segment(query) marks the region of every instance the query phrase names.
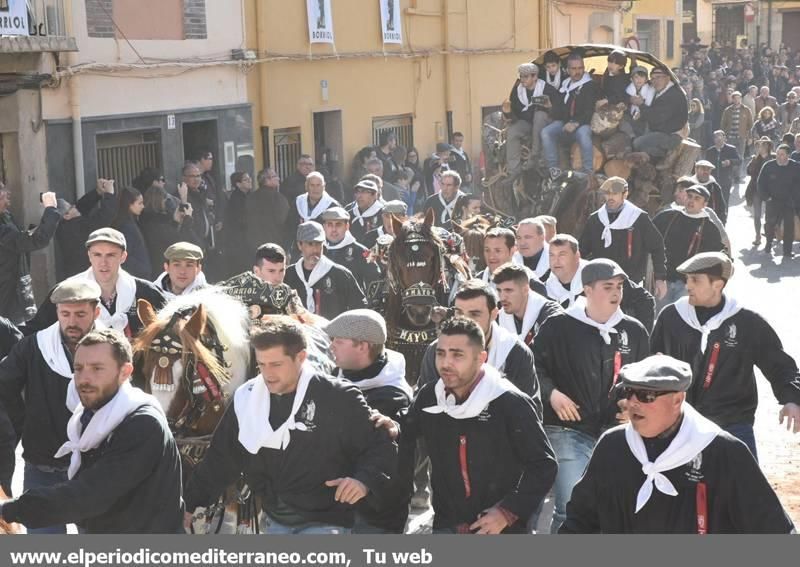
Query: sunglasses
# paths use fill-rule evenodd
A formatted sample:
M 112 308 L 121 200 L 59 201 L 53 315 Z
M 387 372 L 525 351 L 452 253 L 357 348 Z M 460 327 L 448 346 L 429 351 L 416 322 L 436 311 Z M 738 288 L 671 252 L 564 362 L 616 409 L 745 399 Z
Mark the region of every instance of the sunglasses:
M 622 389 L 622 397 L 627 400 L 628 400 L 635 395 L 639 402 L 647 404 L 653 403 L 658 397 L 668 394 L 677 393 L 670 391 L 652 391 L 626 387 Z

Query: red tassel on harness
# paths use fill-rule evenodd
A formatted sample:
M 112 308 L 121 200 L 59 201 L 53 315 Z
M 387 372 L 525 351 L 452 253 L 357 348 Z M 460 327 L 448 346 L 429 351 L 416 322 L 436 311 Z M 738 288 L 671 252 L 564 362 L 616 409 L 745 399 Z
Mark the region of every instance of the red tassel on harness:
M 215 379 L 210 374 L 207 367 L 201 363 L 196 364 L 196 371 L 203 384 L 207 388 L 203 395 L 206 401 L 222 400 L 222 395 Z
M 719 342 L 715 342 L 713 346 L 706 374 L 703 385 L 703 390 L 708 390 L 710 387 L 713 380 L 713 376 L 716 368 L 721 346 Z

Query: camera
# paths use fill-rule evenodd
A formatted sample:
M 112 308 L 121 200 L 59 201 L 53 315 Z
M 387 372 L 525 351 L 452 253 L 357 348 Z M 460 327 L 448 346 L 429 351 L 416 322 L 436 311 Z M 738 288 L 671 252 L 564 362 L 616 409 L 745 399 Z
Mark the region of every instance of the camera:
M 184 212 L 188 210 L 189 206 L 189 204 L 185 203 L 181 203 L 179 206 L 178 210 L 181 212 Z

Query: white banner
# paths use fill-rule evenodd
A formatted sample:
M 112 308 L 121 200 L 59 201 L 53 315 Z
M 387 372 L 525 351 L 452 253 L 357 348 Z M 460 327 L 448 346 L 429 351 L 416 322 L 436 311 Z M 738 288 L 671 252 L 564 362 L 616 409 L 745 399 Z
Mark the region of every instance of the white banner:
M 309 32 L 309 39 L 310 43 L 334 43 L 333 23 L 331 5 L 331 0 L 306 0 L 307 4 L 307 12 Z
M 25 36 L 29 35 L 28 16 L 26 4 L 26 0 L 6 0 L 6 2 L 0 2 L 0 6 L 6 5 L 0 8 L 0 35 L 20 35 Z
M 383 43 L 390 44 L 402 44 L 402 37 L 400 0 L 379 0 L 381 15 L 381 23 Z

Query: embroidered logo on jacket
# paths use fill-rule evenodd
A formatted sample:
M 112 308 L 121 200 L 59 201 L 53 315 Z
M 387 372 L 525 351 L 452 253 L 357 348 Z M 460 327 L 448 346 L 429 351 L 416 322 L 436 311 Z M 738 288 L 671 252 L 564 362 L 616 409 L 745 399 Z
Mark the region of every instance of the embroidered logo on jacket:
M 686 478 L 691 482 L 699 482 L 703 480 L 704 476 L 702 472 L 702 461 L 703 463 L 702 451 L 695 456 L 689 464 L 689 469 L 685 473 Z
M 298 413 L 298 421 L 302 422 L 306 427 L 307 431 L 313 431 L 315 428 L 314 420 L 316 411 L 316 406 L 314 400 L 307 400 Z
M 624 330 L 620 330 L 618 334 L 619 350 L 621 354 L 629 354 L 631 351 L 629 344 L 629 336 L 626 330 L 622 329 Z
M 737 336 L 737 327 L 735 323 L 731 323 L 728 327 L 726 333 L 725 343 L 727 346 L 734 347 L 738 345 Z

